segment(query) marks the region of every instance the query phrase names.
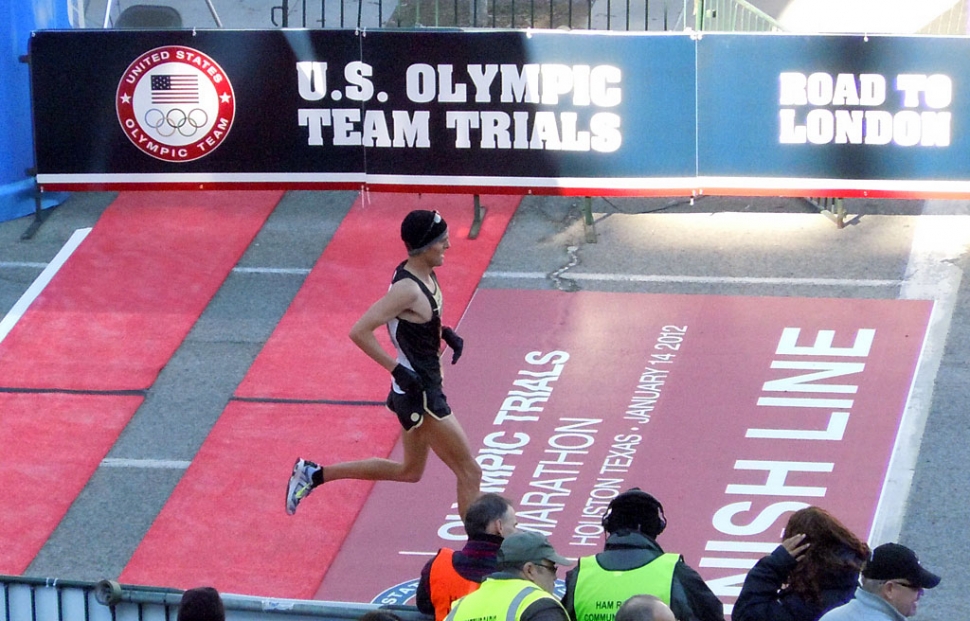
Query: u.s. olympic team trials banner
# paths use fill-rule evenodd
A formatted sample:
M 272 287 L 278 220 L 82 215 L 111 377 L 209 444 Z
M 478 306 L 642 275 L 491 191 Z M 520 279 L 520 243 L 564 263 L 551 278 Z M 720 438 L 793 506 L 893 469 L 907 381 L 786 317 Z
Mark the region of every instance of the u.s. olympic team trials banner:
M 316 187 L 447 188 L 509 188 L 518 193 L 586 188 L 598 192 L 617 185 L 641 192 L 651 186 L 689 188 L 694 174 L 694 51 L 691 39 L 675 35 L 650 38 L 587 33 L 503 31 L 474 32 L 420 31 L 273 31 L 143 33 L 99 31 L 35 33 L 31 47 L 37 133 L 38 182 L 47 187 L 136 187 L 140 185 Z
M 970 39 L 837 35 L 674 34 L 573 31 L 360 31 L 306 30 L 145 32 L 84 30 L 34 32 L 30 47 L 38 181 L 44 189 L 213 188 L 358 188 L 597 195 L 779 194 L 802 196 L 970 197 L 970 68 L 959 59 L 970 57 Z

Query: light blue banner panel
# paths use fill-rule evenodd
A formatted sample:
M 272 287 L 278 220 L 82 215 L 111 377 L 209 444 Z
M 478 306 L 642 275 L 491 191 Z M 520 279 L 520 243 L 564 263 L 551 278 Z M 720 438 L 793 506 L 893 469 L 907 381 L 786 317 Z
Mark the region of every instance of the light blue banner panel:
M 737 185 L 757 189 L 816 188 L 841 191 L 842 195 L 890 193 L 897 195 L 970 190 L 970 63 L 970 40 L 963 38 L 879 36 L 813 36 L 766 34 L 758 35 L 705 35 L 698 43 L 698 180 L 713 187 Z

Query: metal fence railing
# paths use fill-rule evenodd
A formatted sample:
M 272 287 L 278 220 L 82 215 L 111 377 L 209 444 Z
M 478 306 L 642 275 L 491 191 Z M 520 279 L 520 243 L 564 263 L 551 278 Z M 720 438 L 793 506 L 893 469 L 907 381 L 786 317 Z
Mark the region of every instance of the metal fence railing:
M 461 28 L 514 28 L 652 31 L 684 30 L 687 0 L 281 0 L 281 4 L 271 7 L 271 22 L 275 27 L 322 28 L 403 28 L 426 27 Z
M 114 581 L 104 580 L 98 582 L 72 581 L 2 575 L 0 579 L 0 619 L 7 621 L 174 621 L 182 593 L 179 589 L 131 585 L 122 585 Z M 373 604 L 334 602 L 269 598 L 221 593 L 228 621 L 356 621 L 366 612 L 379 608 L 391 611 L 403 621 L 433 621 L 430 616 L 421 614 L 412 606 L 380 606 Z
M 952 7 L 944 12 L 931 22 L 919 30 L 918 34 L 939 35 L 964 35 L 968 33 L 968 17 L 967 4 L 962 0 L 957 0 Z
M 695 20 L 695 30 L 703 32 L 768 32 L 784 30 L 780 24 L 771 16 L 744 0 L 695 0 L 694 14 Z

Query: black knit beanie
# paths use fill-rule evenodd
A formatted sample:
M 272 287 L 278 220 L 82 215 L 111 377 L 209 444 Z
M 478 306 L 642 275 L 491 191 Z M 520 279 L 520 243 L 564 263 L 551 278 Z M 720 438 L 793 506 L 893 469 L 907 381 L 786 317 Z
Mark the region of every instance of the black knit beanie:
M 177 621 L 225 621 L 225 612 L 224 605 L 217 590 L 212 587 L 199 587 L 184 591 L 178 609 Z
M 401 225 L 401 237 L 404 242 L 410 257 L 419 254 L 438 241 L 447 231 L 447 224 L 437 211 L 421 210 L 414 210 L 405 217 Z

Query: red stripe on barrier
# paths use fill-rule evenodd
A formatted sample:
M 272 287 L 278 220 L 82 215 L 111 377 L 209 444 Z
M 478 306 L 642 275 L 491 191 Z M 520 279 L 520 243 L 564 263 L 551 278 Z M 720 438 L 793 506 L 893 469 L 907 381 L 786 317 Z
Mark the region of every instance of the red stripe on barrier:
M 126 583 L 162 585 L 184 588 L 210 583 L 223 591 L 286 598 L 311 598 L 374 484 L 363 481 L 336 481 L 304 500 L 296 516 L 286 516 L 284 509 L 285 488 L 296 455 L 333 461 L 388 455 L 401 429 L 395 417 L 383 407 L 337 406 L 231 402 L 120 577 Z
M 467 240 L 473 219 L 473 197 L 466 195 L 421 195 L 368 193 L 358 198 L 237 391 L 239 397 L 321 400 L 383 400 L 390 382 L 385 371 L 360 352 L 347 336 L 354 322 L 387 290 L 394 267 L 407 256 L 400 238 L 400 221 L 412 209 L 437 209 L 448 222 L 452 246 L 447 252 L 444 265 L 437 271 L 445 296 L 443 315 L 446 324 L 457 325 L 522 197 L 514 196 L 483 196 L 481 200 L 488 210 L 477 239 Z
M 283 195 L 277 192 L 208 192 L 122 193 L 105 211 L 89 235 L 0 345 L 0 382 L 5 387 L 86 390 L 145 389 L 151 385 Z
M 19 575 L 25 570 L 52 533 L 142 401 L 142 397 L 48 394 L 0 393 L 0 489 L 4 490 L 0 496 L 0 574 Z

